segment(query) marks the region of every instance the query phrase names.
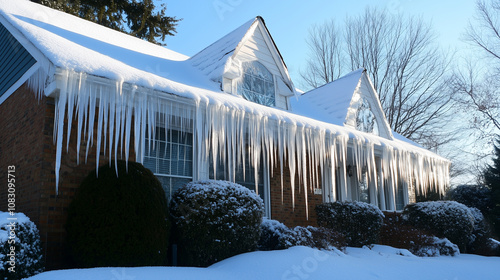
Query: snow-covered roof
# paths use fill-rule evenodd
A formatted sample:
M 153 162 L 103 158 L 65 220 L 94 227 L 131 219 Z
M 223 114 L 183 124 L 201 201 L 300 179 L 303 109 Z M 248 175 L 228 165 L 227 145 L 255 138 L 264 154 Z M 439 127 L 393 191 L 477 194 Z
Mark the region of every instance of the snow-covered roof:
M 26 0 L 0 0 L 0 22 L 9 24 L 22 34 L 23 38 L 16 38 L 23 43 L 31 44 L 37 49 L 56 67 L 140 86 L 212 104 L 220 104 L 241 110 L 308 127 L 324 128 L 329 131 L 358 135 L 365 140 L 368 135 L 350 128 L 342 127 L 352 95 L 346 95 L 345 92 L 353 92 L 359 83 L 360 77 L 364 69 L 357 70 L 332 82 L 300 96 L 300 102 L 293 102 L 293 113 L 256 104 L 233 95 L 223 93 L 218 84 L 210 80 L 198 67 L 211 64 L 211 73 L 222 66 L 212 62 L 221 60 L 230 55 L 259 18 L 252 19 L 189 59 L 188 56 L 82 19 Z M 329 104 L 324 112 L 311 110 L 306 106 L 310 105 Z M 386 142 L 375 136 L 369 136 L 376 143 Z M 430 154 L 432 153 L 418 147 L 418 149 Z
M 223 75 L 225 66 L 228 60 L 234 53 L 240 42 L 242 42 L 246 34 L 248 34 L 251 28 L 255 28 L 258 17 L 247 22 L 241 26 L 215 42 L 190 58 L 193 65 L 199 69 L 212 80 L 218 79 Z
M 62 12 L 25 0 L 0 0 L 0 19 L 3 24 L 2 18 L 20 32 L 24 38 L 16 38 L 23 43 L 29 42 L 47 58 L 53 66 L 115 80 L 119 80 L 136 85 L 166 90 L 168 92 L 185 91 L 185 85 L 214 90 L 217 86 L 209 82 L 207 78 L 186 61 L 189 57 L 166 48 L 102 26 Z
M 100 98 L 101 102 L 107 102 L 111 106 L 116 106 L 116 102 L 124 102 L 126 95 L 135 112 L 148 110 L 152 116 L 156 116 L 158 98 L 180 97 L 197 109 L 202 105 L 216 116 L 226 114 L 228 118 L 238 112 L 246 112 L 239 117 L 255 116 L 251 119 L 262 122 L 261 130 L 276 128 L 286 132 L 285 125 L 293 127 L 288 133 L 308 130 L 311 136 L 319 139 L 326 134 L 353 140 L 359 143 L 366 143 L 387 147 L 387 152 L 393 149 L 419 155 L 435 161 L 447 163 L 448 161 L 429 151 L 402 141 L 395 141 L 358 131 L 353 128 L 342 126 L 341 120 L 349 106 L 350 97 L 331 95 L 327 95 L 331 90 L 352 88 L 352 93 L 361 74 L 361 69 L 314 91 L 321 96 L 323 94 L 337 105 L 324 116 L 318 115 L 311 116 L 299 110 L 294 113 L 253 103 L 235 95 L 224 93 L 213 77 L 225 70 L 222 63 L 261 19 L 258 17 L 248 22 L 191 58 L 168 49 L 104 27 L 65 13 L 25 0 L 0 0 L 0 21 L 29 51 L 36 50 L 35 59 L 49 62 L 40 66 L 49 76 L 59 73 L 65 73 L 64 90 L 59 90 L 60 101 L 56 110 L 56 120 L 59 113 L 59 121 L 54 130 L 57 132 L 57 149 L 56 178 L 61 154 L 64 125 L 65 103 L 73 104 L 77 94 L 88 94 L 83 100 L 96 102 L 97 96 L 88 92 L 89 88 L 68 89 L 68 85 L 83 81 L 79 74 L 83 73 L 87 82 L 94 78 L 108 81 L 111 86 L 105 93 L 110 98 Z M 312 104 L 318 101 L 313 98 L 313 93 L 309 92 L 300 97 Z M 80 106 L 77 110 L 94 110 L 98 107 L 94 106 Z M 284 141 L 283 151 L 295 153 Z M 307 149 L 302 139 L 295 138 L 298 143 Z M 329 115 L 334 116 L 333 121 L 325 119 Z M 318 145 L 326 145 L 324 141 L 317 140 Z M 68 119 L 74 114 L 68 110 Z M 144 115 L 142 121 L 146 126 L 146 120 Z M 217 133 L 211 133 L 212 137 L 217 137 Z M 136 132 L 140 124 L 136 122 Z M 120 132 L 117 125 L 116 136 Z M 85 115 L 94 115 L 93 111 Z M 130 118 L 121 120 L 130 122 Z M 270 125 L 272 119 L 276 124 Z M 290 137 L 290 145 L 294 144 Z M 44 82 L 37 85 L 44 86 Z M 84 113 L 79 111 L 78 116 Z
M 325 122 L 341 126 L 343 126 L 346 118 L 349 106 L 356 88 L 359 85 L 364 68 L 360 68 L 334 81 L 302 94 L 299 98 L 291 98 L 292 111 L 295 113 L 313 118 Z

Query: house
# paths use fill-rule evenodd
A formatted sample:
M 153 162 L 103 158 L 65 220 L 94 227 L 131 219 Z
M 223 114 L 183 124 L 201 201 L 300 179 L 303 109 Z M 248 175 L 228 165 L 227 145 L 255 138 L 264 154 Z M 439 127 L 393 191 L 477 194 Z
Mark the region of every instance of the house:
M 25 0 L 0 0 L 0 170 L 15 166 L 16 211 L 25 212 L 39 227 L 49 268 L 63 267 L 66 210 L 80 183 L 90 171 L 103 164 L 113 165 L 116 159 L 127 159 L 141 162 L 160 179 L 168 199 L 177 188 L 188 181 L 213 178 L 234 181 L 253 189 L 264 199 L 266 216 L 279 220 L 290 226 L 315 224 L 314 206 L 323 202 L 341 200 L 359 200 L 377 205 L 384 210 L 399 210 L 414 199 L 415 191 L 424 192 L 432 188 L 442 191 L 448 183 L 449 161 L 392 132 L 386 120 L 376 93 L 364 69 L 357 70 L 333 82 L 304 94 L 298 94 L 288 73 L 286 65 L 263 19 L 257 16 L 190 58 L 168 49 Z M 7 210 L 7 192 L 4 187 L 0 194 L 0 209 Z M 0 180 L 7 181 L 5 172 L 0 174 Z

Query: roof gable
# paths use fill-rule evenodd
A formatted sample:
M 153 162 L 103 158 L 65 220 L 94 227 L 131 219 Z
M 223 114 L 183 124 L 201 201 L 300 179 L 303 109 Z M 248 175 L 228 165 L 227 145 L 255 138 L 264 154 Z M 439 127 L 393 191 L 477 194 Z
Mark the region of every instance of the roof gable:
M 241 62 L 244 61 L 258 60 L 266 66 L 274 74 L 279 76 L 281 80 L 289 89 L 292 93 L 293 85 L 287 69 L 282 57 L 263 20 L 261 17 L 256 17 L 228 34 L 190 58 L 191 63 L 200 70 L 213 81 L 222 82 L 223 77 L 234 79 L 241 76 Z
M 361 68 L 346 75 L 334 81 L 305 93 L 292 102 L 292 112 L 330 123 L 338 125 L 356 128 L 358 109 L 362 104 L 363 100 L 369 105 L 369 109 L 373 114 L 377 123 L 379 136 L 389 139 L 393 139 L 392 133 L 387 121 L 377 94 L 364 68 Z

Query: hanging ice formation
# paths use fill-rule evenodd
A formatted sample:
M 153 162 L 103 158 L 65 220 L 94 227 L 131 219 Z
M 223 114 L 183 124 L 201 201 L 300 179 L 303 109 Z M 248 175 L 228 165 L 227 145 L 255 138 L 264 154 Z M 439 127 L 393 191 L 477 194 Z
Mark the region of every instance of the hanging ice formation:
M 348 129 L 311 120 L 285 112 L 260 114 L 255 108 L 251 111 L 236 104 L 226 104 L 206 98 L 190 99 L 131 85 L 118 81 L 112 86 L 111 80 L 65 70 L 57 70 L 61 80 L 60 92 L 56 97 L 54 125 L 54 141 L 56 145 L 56 193 L 59 185 L 62 152 L 64 145 L 68 148 L 73 122 L 76 122 L 77 157 L 78 161 L 82 140 L 86 140 L 85 159 L 94 144 L 96 151 L 96 169 L 100 163 L 99 155 L 101 150 L 111 159 L 129 158 L 132 132 L 136 161 L 143 163 L 146 132 L 149 139 L 153 139 L 158 124 L 168 125 L 177 122 L 176 127 L 187 130 L 192 124 L 196 162 L 194 169 L 194 179 L 198 179 L 208 165 L 210 151 L 226 161 L 230 178 L 234 180 L 236 166 L 245 160 L 245 149 L 249 147 L 250 162 L 256 171 L 264 159 L 271 170 L 279 166 L 283 175 L 287 165 L 291 182 L 292 202 L 295 206 L 295 185 L 299 183 L 306 202 L 308 192 L 319 185 L 321 174 L 328 172 L 332 178 L 339 177 L 343 187 L 338 198 L 332 193 L 333 199 L 345 199 L 347 193 L 346 174 L 348 162 L 355 162 L 356 174 L 360 176 L 365 173 L 369 180 L 377 181 L 377 173 L 390 187 L 389 195 L 393 198 L 396 186 L 400 181 L 413 182 L 424 194 L 432 185 L 442 192 L 447 184 L 449 161 L 423 153 L 423 149 L 412 149 L 405 145 Z M 37 93 L 44 89 L 43 76 L 39 73 L 32 77 L 30 84 Z M 375 143 L 382 151 L 381 175 L 377 171 L 375 160 Z M 348 149 L 352 150 L 352 159 L 348 159 Z M 332 180 L 332 189 L 335 189 L 336 180 Z M 280 190 L 283 196 L 283 179 Z M 213 169 L 217 167 L 214 156 Z M 254 175 L 257 183 L 258 177 L 257 171 Z M 94 136 L 95 123 L 98 128 Z M 65 133 L 67 141 L 63 143 Z M 154 141 L 147 146 L 154 146 Z

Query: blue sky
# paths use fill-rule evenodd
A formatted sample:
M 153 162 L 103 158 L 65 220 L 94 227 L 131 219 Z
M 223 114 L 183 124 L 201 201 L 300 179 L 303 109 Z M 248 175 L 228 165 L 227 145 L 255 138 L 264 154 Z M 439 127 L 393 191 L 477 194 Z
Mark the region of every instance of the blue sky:
M 363 12 L 366 6 L 374 6 L 380 8 L 385 8 L 392 13 L 400 12 L 408 15 L 421 16 L 427 21 L 432 23 L 435 32 L 444 48 L 454 50 L 459 50 L 465 46 L 459 39 L 469 21 L 474 18 L 475 0 L 377 0 L 335 1 L 316 0 L 300 1 L 266 0 L 156 0 L 157 4 L 166 3 L 168 15 L 183 19 L 177 27 L 178 34 L 173 37 L 168 37 L 166 41 L 168 48 L 186 55 L 191 56 L 249 20 L 258 15 L 263 17 L 287 65 L 293 81 L 297 84 L 300 80 L 299 71 L 304 67 L 308 52 L 308 47 L 306 41 L 310 27 L 315 24 L 320 24 L 333 18 L 340 24 L 348 16 L 357 15 Z

